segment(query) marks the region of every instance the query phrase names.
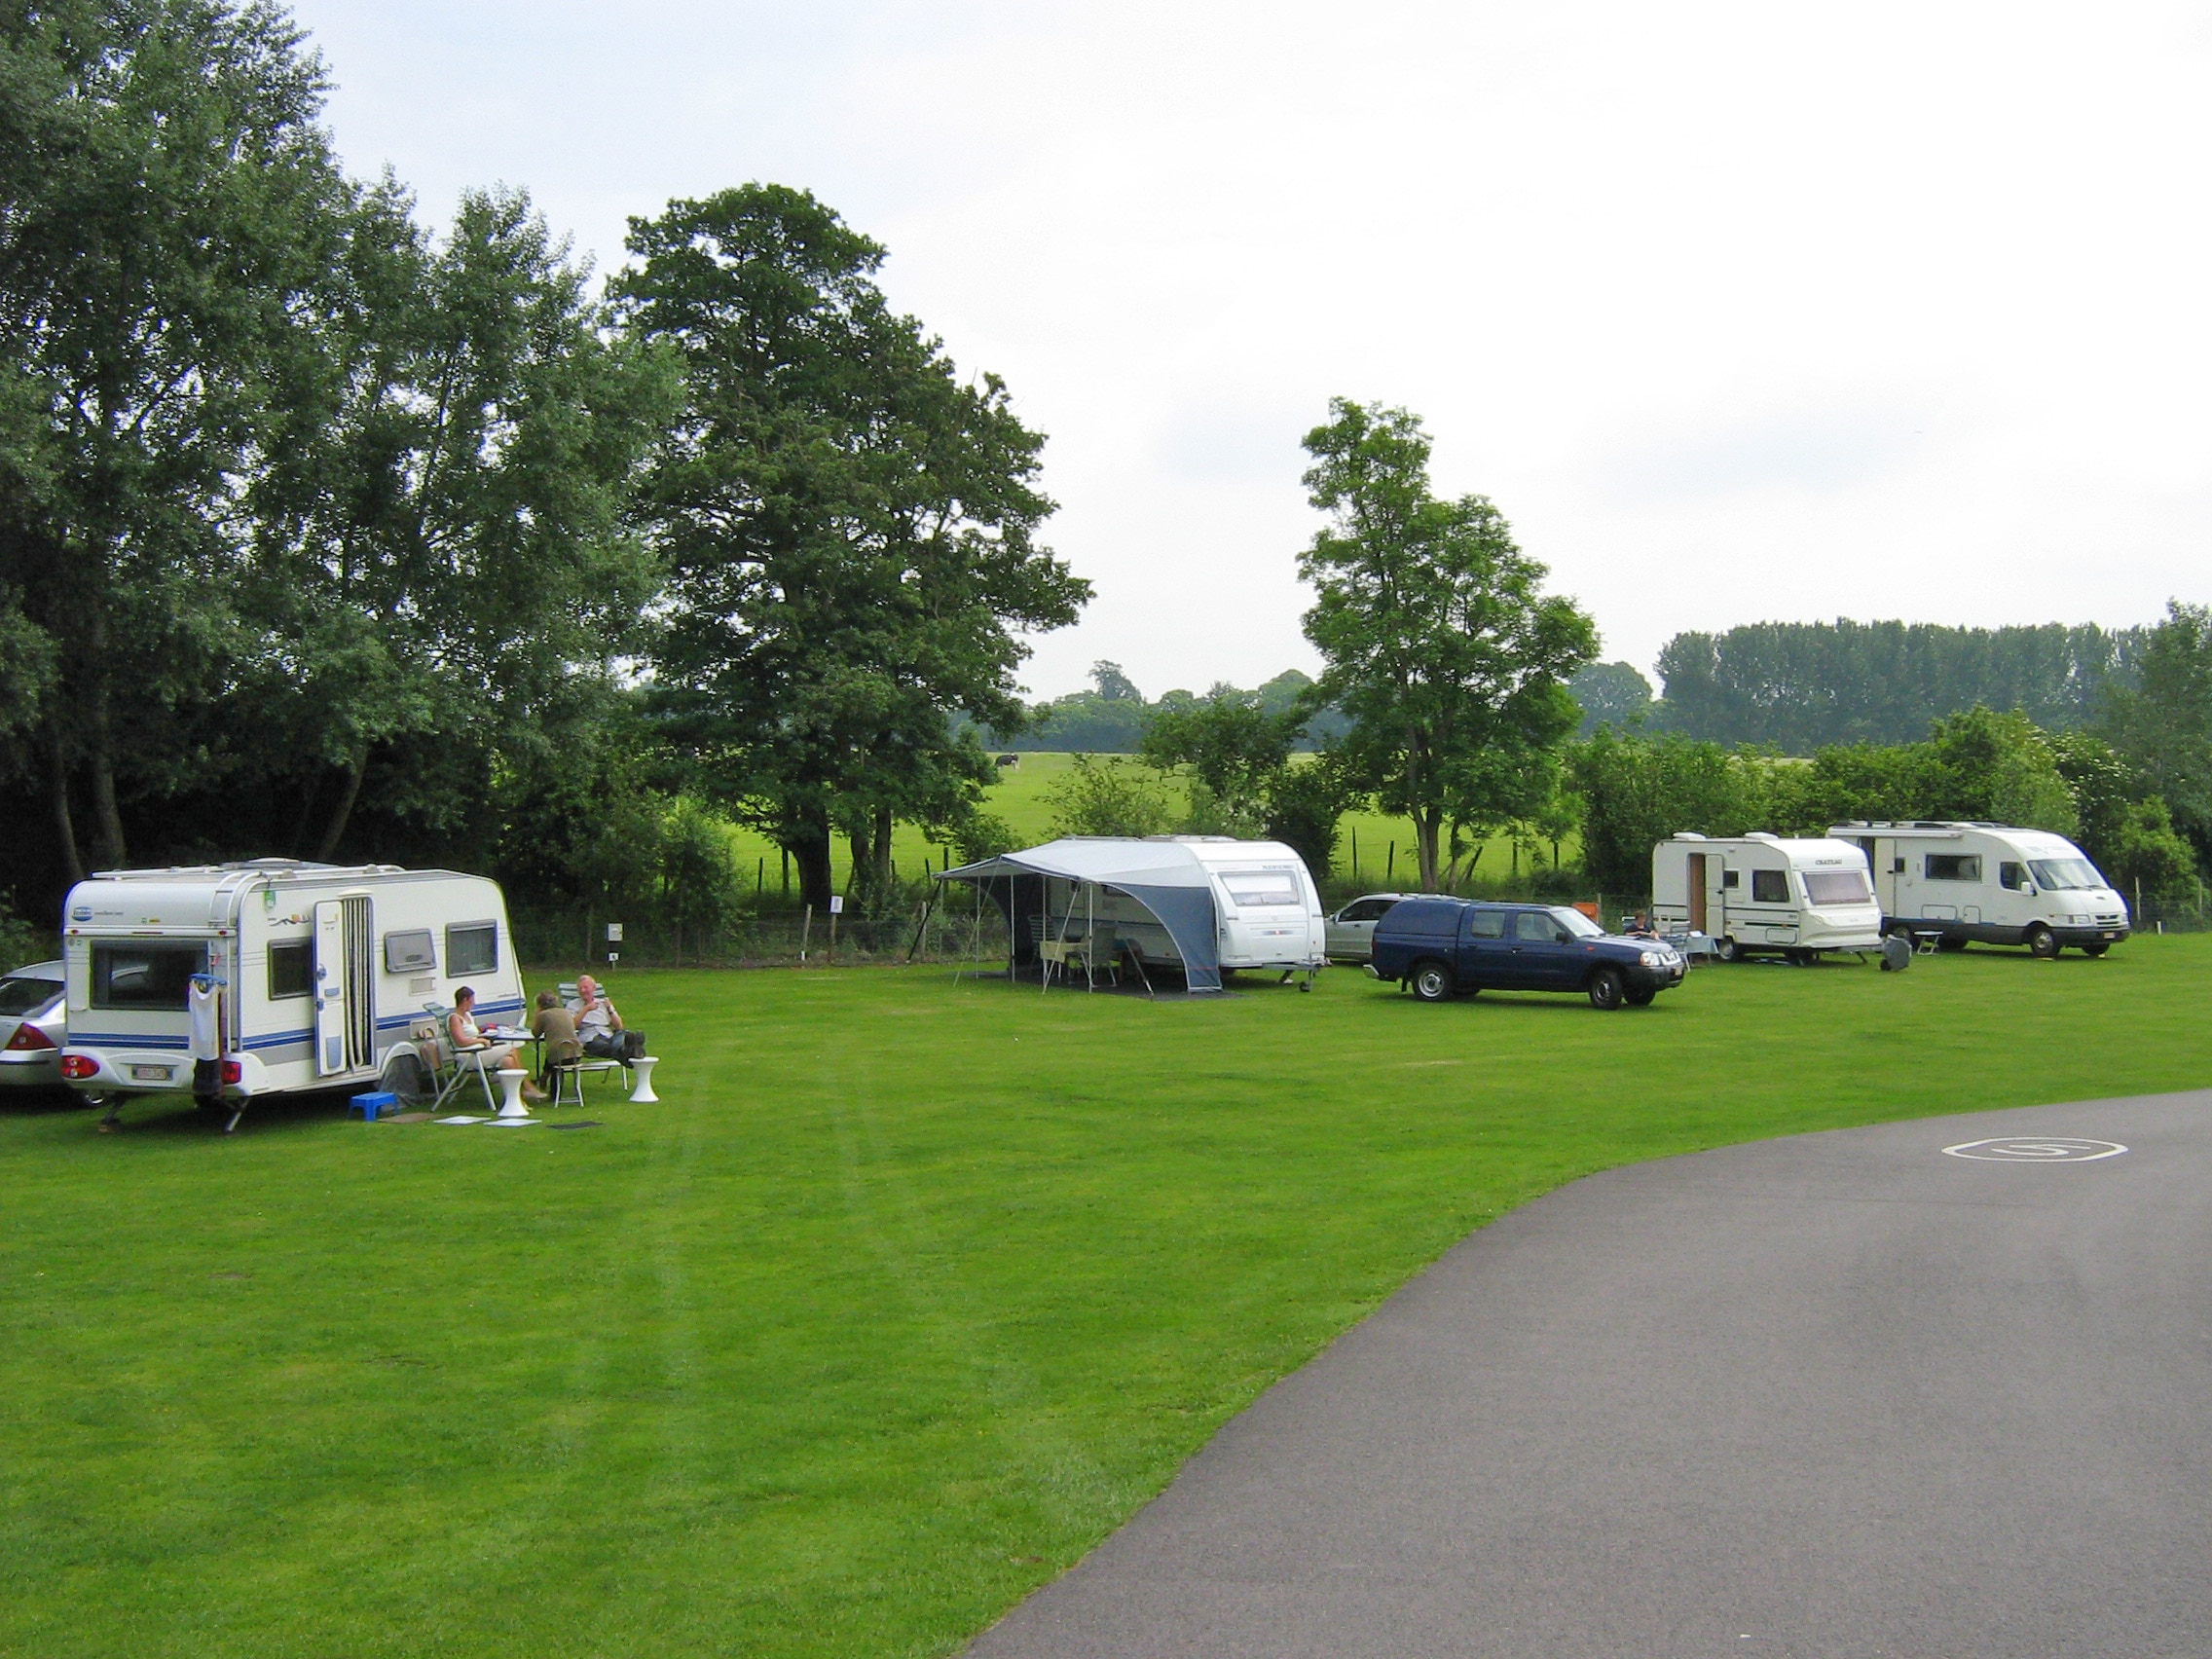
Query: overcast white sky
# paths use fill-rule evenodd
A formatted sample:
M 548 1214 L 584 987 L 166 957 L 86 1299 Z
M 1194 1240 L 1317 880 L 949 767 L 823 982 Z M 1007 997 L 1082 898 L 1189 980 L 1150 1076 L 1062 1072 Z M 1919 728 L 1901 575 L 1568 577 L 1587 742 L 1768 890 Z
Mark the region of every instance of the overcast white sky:
M 1147 693 L 1311 666 L 1293 558 L 1312 533 L 1298 444 L 1334 393 L 1411 406 L 1430 426 L 1440 490 L 1488 494 L 1602 628 L 1606 652 L 1646 666 L 1677 630 L 1842 615 L 1969 623 L 2154 620 L 2167 597 L 2212 598 L 2212 331 L 2205 203 L 2212 14 L 2203 4 L 1631 4 L 1186 0 L 304 0 L 297 8 L 339 82 L 330 122 L 353 171 L 391 165 L 438 220 L 467 184 L 518 184 L 606 270 L 618 264 L 625 217 L 753 178 L 807 187 L 891 248 L 885 286 L 971 370 L 1005 374 L 1026 420 L 1046 431 L 1052 543 L 1098 590 L 1079 628 L 1040 639 L 1026 680 L 1040 695 L 1079 688 L 1093 658 L 1118 659 Z

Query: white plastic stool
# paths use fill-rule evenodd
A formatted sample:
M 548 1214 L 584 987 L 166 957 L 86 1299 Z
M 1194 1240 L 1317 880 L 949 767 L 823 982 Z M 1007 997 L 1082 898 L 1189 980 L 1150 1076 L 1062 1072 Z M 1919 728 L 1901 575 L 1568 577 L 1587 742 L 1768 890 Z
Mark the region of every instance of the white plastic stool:
M 630 1061 L 635 1080 L 635 1089 L 628 1098 L 633 1103 L 658 1103 L 659 1097 L 653 1091 L 651 1086 L 651 1073 L 658 1060 L 656 1056 L 637 1056 Z
M 529 1075 L 527 1071 L 519 1068 L 503 1068 L 495 1073 L 501 1090 L 501 1102 L 498 1115 L 500 1120 L 530 1120 L 530 1115 L 521 1098 L 522 1088 Z

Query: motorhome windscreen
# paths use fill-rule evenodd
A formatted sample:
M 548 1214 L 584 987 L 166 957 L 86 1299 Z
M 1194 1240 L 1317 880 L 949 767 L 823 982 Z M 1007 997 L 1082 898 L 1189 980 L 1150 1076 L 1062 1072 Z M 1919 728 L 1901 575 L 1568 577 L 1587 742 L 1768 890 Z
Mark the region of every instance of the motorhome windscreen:
M 2087 860 L 2072 859 L 2029 861 L 2029 868 L 2039 886 L 2047 890 L 2089 890 L 2105 888 L 2109 885 L 2098 870 Z
M 1232 903 L 1242 908 L 1302 907 L 1303 900 L 1295 875 L 1289 871 L 1275 872 L 1225 872 L 1220 878 L 1224 889 Z
M 184 1011 L 189 978 L 205 971 L 205 947 L 203 943 L 132 942 L 93 945 L 91 1005 L 97 1010 Z
M 1841 906 L 1865 904 L 1871 902 L 1871 894 L 1863 874 L 1856 870 L 1804 872 L 1804 881 L 1809 901 L 1814 906 Z

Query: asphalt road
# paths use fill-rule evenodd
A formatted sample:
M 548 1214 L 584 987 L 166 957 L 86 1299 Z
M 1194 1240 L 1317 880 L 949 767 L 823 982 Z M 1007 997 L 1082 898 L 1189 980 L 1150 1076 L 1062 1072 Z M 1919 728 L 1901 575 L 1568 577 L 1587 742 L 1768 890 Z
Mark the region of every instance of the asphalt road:
M 2212 1655 L 2212 1091 L 1946 1118 L 1774 1141 L 1626 1168 L 1577 1182 L 1475 1234 L 1329 1350 L 1236 1419 L 1119 1534 L 973 1644 L 974 1659 L 2124 1659 Z M 1946 1146 L 2006 1136 L 2094 1138 L 2129 1149 L 2083 1162 L 2027 1150 L 2014 1161 L 1946 1156 Z

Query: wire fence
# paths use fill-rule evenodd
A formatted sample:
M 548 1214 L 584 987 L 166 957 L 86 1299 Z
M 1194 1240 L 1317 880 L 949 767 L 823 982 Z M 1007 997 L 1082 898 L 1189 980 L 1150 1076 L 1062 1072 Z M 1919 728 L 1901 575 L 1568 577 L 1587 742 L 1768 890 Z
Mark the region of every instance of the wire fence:
M 578 911 L 511 912 L 510 924 L 520 958 L 527 963 L 593 968 L 613 964 L 639 968 L 751 967 L 812 965 L 879 966 L 909 962 L 1003 962 L 1008 953 L 1007 924 L 995 905 L 965 890 L 943 903 L 917 903 L 889 914 L 870 917 L 817 912 L 736 917 L 708 927 L 633 913 L 620 918 Z

